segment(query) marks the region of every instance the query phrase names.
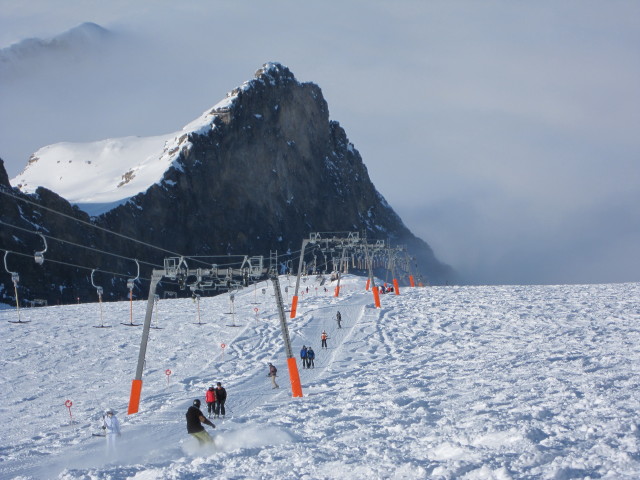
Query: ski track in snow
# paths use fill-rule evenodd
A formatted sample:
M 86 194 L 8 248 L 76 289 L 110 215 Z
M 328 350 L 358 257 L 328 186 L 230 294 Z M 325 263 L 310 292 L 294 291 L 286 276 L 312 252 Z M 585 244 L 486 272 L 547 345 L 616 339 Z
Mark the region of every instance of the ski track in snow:
M 372 295 L 364 290 L 364 278 L 344 276 L 340 298 L 333 297 L 333 284 L 326 293 L 315 277 L 305 279 L 296 319 L 287 319 L 305 397 L 292 398 L 281 331 L 271 282 L 237 292 L 232 315 L 229 295 L 200 298 L 199 306 L 192 299 L 160 300 L 154 318 L 146 357 L 140 413 L 126 416 L 142 328 L 120 325 L 129 322 L 129 302 L 103 303 L 105 328 L 100 328 L 99 303 L 21 310 L 25 325 L 8 323 L 17 315 L 13 309 L 0 310 L 0 327 L 4 345 L 0 359 L 1 410 L 3 421 L 0 433 L 0 478 L 36 479 L 277 478 L 285 479 L 364 478 L 509 479 L 640 478 L 640 432 L 638 428 L 640 337 L 640 284 L 603 285 L 403 288 L 400 295 L 381 295 L 382 309 L 374 309 Z M 215 422 L 216 451 L 200 451 L 186 432 L 184 414 L 194 398 L 203 398 L 207 387 L 220 380 L 228 390 L 227 417 Z M 99 431 L 101 414 L 109 406 L 117 411 L 123 431 L 117 456 L 106 456 L 104 439 L 90 436 Z M 298 354 L 302 345 L 313 346 L 317 356 L 314 369 L 302 369 Z M 266 375 L 269 360 L 277 366 L 279 389 L 273 390 Z M 147 301 L 134 301 L 133 322 L 142 323 Z M 319 348 L 322 329 L 329 333 L 328 350 Z M 295 278 L 281 277 L 281 285 L 292 291 Z M 336 310 L 342 311 L 343 328 L 337 329 Z M 72 400 L 73 423 L 63 402 Z

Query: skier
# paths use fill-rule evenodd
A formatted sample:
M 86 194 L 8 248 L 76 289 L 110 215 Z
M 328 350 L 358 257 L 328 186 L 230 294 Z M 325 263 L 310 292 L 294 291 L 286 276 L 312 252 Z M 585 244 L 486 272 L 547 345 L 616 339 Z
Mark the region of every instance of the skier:
M 107 449 L 107 453 L 116 454 L 116 438 L 121 435 L 119 422 L 114 412 L 111 408 L 108 408 L 103 416 L 103 424 L 102 428 L 105 432 Z
M 272 385 L 272 389 L 276 389 L 280 386 L 277 384 L 275 379 L 277 375 L 277 368 L 271 363 L 269 363 L 269 373 L 267 376 L 271 378 Z
M 307 363 L 308 367 L 306 368 L 314 368 L 314 362 L 315 354 L 312 348 L 313 347 L 309 347 L 307 351 Z
M 207 390 L 205 394 L 205 398 L 207 405 L 208 413 L 208 417 L 211 418 L 211 415 L 214 409 L 214 404 L 216 401 L 216 393 L 213 386 L 210 386 L 208 390 Z
M 221 382 L 217 382 L 216 393 L 216 402 L 214 408 L 214 412 L 215 418 L 219 418 L 220 413 L 224 419 L 225 415 L 225 404 L 227 396 L 227 393 L 224 387 L 222 387 Z
M 341 328 L 341 321 L 342 319 L 340 311 L 337 311 L 336 317 L 337 325 L 338 323 L 338 328 Z
M 208 443 L 213 443 L 213 439 L 201 424 L 203 423 L 212 427 L 215 428 L 215 425 L 206 418 L 204 416 L 200 408 L 201 403 L 199 399 L 195 399 L 192 406 L 190 406 L 186 414 L 187 428 L 188 433 L 197 438 L 200 446 L 204 445 Z
M 326 341 L 328 337 L 327 336 L 326 331 L 323 330 L 322 334 L 321 335 L 321 348 L 328 348 L 327 345 L 327 341 Z
M 303 369 L 307 367 L 307 357 L 308 353 L 307 347 L 303 345 L 303 346 L 300 352 L 300 357 L 302 361 Z

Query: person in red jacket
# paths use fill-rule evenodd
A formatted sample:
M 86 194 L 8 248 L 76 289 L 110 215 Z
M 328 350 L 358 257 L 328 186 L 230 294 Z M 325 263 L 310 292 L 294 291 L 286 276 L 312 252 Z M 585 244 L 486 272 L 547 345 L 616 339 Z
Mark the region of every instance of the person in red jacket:
M 207 405 L 208 413 L 208 417 L 211 418 L 212 413 L 214 410 L 214 405 L 216 401 L 216 397 L 215 390 L 213 386 L 212 386 L 206 391 L 205 398 Z

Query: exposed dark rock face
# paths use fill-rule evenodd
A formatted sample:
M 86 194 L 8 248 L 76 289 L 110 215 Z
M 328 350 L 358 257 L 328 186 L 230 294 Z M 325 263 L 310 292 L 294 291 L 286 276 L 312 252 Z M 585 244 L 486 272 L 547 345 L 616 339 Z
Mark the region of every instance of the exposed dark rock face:
M 278 64 L 270 64 L 257 71 L 255 78 L 233 93 L 237 98 L 228 109 L 215 117 L 214 127 L 203 133 L 189 135 L 190 148 L 183 149 L 175 165 L 166 172 L 163 180 L 124 204 L 92 220 L 96 225 L 171 251 L 191 255 L 245 254 L 268 256 L 270 251 L 299 250 L 303 238 L 308 238 L 310 232 L 333 232 L 360 231 L 372 240 L 381 239 L 404 245 L 417 260 L 418 266 L 431 283 L 444 283 L 452 278 L 452 270 L 437 260 L 429 246 L 410 232 L 372 184 L 362 159 L 338 123 L 329 119 L 328 107 L 317 84 L 298 82 L 287 68 Z M 99 231 L 71 224 L 69 219 L 58 220 L 32 206 L 32 211 L 3 194 L 0 199 L 0 219 L 7 222 L 20 221 L 22 226 L 32 223 L 57 232 L 59 238 L 79 237 L 76 242 L 125 256 L 161 264 L 163 254 Z M 88 282 L 88 271 L 82 271 L 60 278 L 55 269 L 45 265 L 39 269 L 40 277 L 29 280 L 40 295 L 52 302 L 70 302 L 77 296 L 95 298 L 95 291 L 90 284 L 80 292 L 75 284 Z M 119 272 L 136 272 L 131 262 L 109 259 L 94 252 L 86 252 L 78 259 L 79 265 Z M 6 230 L 3 226 L 1 248 L 29 251 L 27 247 L 38 249 L 39 237 Z M 89 221 L 86 216 L 50 191 L 40 188 L 32 201 Z M 121 279 L 109 286 L 112 298 L 123 298 L 127 291 Z M 30 238 L 32 245 L 17 246 L 11 236 Z M 68 294 L 57 286 L 61 279 L 69 283 Z M 12 283 L 5 273 L 2 278 L 6 293 Z M 0 181 L 8 189 L 8 180 L 2 167 Z M 21 221 L 16 207 L 21 207 L 24 217 Z M 149 277 L 149 268 L 143 269 L 143 276 Z

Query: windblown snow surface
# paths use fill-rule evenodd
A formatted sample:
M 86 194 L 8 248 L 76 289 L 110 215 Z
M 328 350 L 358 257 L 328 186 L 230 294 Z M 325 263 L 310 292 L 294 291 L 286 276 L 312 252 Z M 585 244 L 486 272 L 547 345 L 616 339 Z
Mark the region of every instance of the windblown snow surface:
M 155 311 L 147 354 L 140 412 L 127 417 L 130 388 L 135 372 L 142 327 L 121 325 L 131 322 L 129 302 L 103 304 L 102 321 L 99 303 L 21 310 L 22 325 L 8 322 L 18 318 L 15 309 L 0 311 L 0 332 L 3 342 L 0 365 L 1 386 L 0 478 L 123 479 L 372 479 L 507 479 L 640 478 L 639 424 L 640 284 L 553 286 L 454 287 L 404 288 L 399 295 L 382 295 L 382 309 L 375 309 L 363 278 L 346 276 L 338 299 L 313 276 L 306 279 L 296 318 L 288 322 L 296 356 L 303 344 L 314 347 L 317 357 L 314 369 L 299 369 L 305 397 L 292 398 L 282 337 L 271 283 L 261 283 L 238 292 L 232 305 L 229 294 L 199 299 L 160 300 Z M 215 450 L 200 450 L 186 431 L 185 412 L 195 397 L 204 400 L 205 389 L 219 380 L 228 389 L 227 418 L 215 422 Z M 91 436 L 99 430 L 101 414 L 107 406 L 115 409 L 123 427 L 116 456 L 106 455 L 104 438 Z M 269 360 L 278 367 L 280 389 L 273 390 L 266 375 Z M 133 323 L 143 322 L 146 301 L 134 301 Z M 320 349 L 321 330 L 329 333 L 329 349 Z M 342 313 L 343 329 L 336 328 L 336 310 Z M 281 277 L 281 285 L 293 287 L 294 278 Z M 282 295 L 290 302 L 291 287 Z M 111 328 L 93 328 L 102 322 Z

